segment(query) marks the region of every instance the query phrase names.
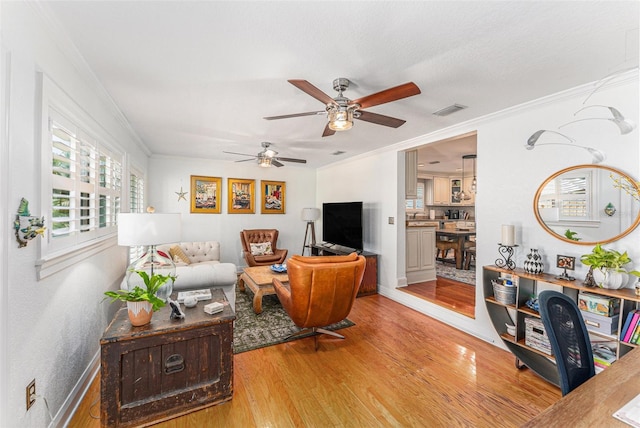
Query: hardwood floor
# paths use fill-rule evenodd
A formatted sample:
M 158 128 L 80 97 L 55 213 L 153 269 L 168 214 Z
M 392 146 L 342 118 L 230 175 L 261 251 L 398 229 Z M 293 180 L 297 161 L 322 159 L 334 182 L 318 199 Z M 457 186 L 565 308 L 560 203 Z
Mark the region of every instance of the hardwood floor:
M 474 286 L 453 280 L 441 277 L 437 277 L 437 281 L 430 281 L 408 285 L 408 286 L 399 288 L 398 290 L 411 294 L 449 309 L 474 319 L 475 317 L 475 299 L 476 289 Z
M 558 400 L 561 395 L 558 388 L 549 384 L 527 369 L 519 370 L 515 368 L 512 354 L 410 309 L 380 295 L 358 298 L 349 317 L 357 325 L 340 331 L 347 337 L 343 340 L 322 336 L 318 352 L 313 351 L 313 338 L 308 338 L 234 355 L 234 395 L 231 401 L 161 423 L 155 426 L 176 428 L 197 427 L 345 427 L 512 427 L 519 426 Z M 100 422 L 89 414 L 99 415 L 99 386 L 96 380 L 75 414 L 70 427 L 100 427 Z

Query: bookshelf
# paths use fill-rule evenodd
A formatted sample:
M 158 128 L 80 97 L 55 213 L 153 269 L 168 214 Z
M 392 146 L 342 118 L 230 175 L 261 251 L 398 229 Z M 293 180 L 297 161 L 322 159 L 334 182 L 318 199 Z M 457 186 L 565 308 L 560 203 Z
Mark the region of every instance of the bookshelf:
M 584 286 L 582 280 L 569 281 L 558 279 L 552 274 L 530 274 L 519 268 L 512 271 L 491 265 L 483 267 L 483 289 L 486 305 L 491 322 L 505 345 L 515 355 L 515 365 L 519 368 L 528 367 L 542 377 L 555 385 L 560 385 L 554 357 L 525 344 L 525 318 L 540 318 L 539 313 L 525 305 L 530 296 L 536 296 L 543 290 L 550 289 L 562 292 L 577 300 L 580 291 L 603 296 L 612 297 L 620 299 L 620 312 L 614 334 L 606 334 L 594 331 L 589 327 L 592 343 L 598 342 L 612 347 L 616 351 L 617 360 L 638 346 L 619 340 L 619 334 L 623 327 L 628 314 L 635 309 L 640 309 L 640 297 L 631 289 L 623 289 L 615 290 Z M 514 304 L 504 304 L 498 301 L 494 296 L 492 280 L 509 277 L 516 287 L 516 297 Z M 506 324 L 515 325 L 515 336 L 508 334 Z

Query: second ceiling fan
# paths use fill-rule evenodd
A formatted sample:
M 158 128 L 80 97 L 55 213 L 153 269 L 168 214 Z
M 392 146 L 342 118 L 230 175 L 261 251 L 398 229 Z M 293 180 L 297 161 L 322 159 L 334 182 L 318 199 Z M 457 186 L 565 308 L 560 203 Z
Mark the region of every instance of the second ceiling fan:
M 287 80 L 294 86 L 322 102 L 326 105 L 325 110 L 268 117 L 263 119 L 271 120 L 313 115 L 327 114 L 328 120 L 322 135 L 324 137 L 333 135 L 336 131 L 349 130 L 353 124 L 353 119 L 357 119 L 380 125 L 396 128 L 404 124 L 405 120 L 366 111 L 363 109 L 419 94 L 421 93 L 420 89 L 412 82 L 407 83 L 378 92 L 355 100 L 351 100 L 343 96 L 343 92 L 349 87 L 350 80 L 344 78 L 338 78 L 333 81 L 333 87 L 338 93 L 338 97 L 332 98 L 306 80 Z

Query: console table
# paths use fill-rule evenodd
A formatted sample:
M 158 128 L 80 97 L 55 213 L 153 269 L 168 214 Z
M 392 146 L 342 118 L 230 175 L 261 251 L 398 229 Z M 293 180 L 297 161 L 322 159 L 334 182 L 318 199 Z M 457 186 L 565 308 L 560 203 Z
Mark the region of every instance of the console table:
M 377 254 L 369 252 L 363 251 L 358 253 L 366 258 L 366 265 L 363 278 L 357 297 L 375 294 L 377 293 Z M 312 255 L 346 255 L 355 252 L 352 250 L 348 250 L 343 247 L 318 244 L 312 244 L 311 249 Z
M 198 302 L 195 308 L 183 308 L 186 318 L 181 320 L 169 320 L 170 310 L 168 305 L 154 313 L 151 324 L 134 328 L 129 321 L 126 306 L 119 310 L 101 338 L 101 377 L 100 381 L 101 399 L 100 411 L 102 427 L 146 426 L 216 404 L 231 400 L 233 392 L 233 322 L 236 317 L 221 289 L 213 289 L 212 300 Z M 212 315 L 205 313 L 203 309 L 204 305 L 215 301 L 222 302 L 225 306 L 222 312 Z

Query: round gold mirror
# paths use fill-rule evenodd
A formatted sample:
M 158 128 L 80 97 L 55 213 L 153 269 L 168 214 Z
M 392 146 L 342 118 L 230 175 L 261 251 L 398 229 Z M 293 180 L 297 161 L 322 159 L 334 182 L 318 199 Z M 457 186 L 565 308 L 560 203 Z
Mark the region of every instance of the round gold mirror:
M 533 201 L 535 215 L 541 226 L 553 236 L 563 241 L 580 245 L 592 245 L 611 242 L 619 239 L 633 231 L 640 223 L 640 186 L 625 173 L 610 167 L 599 165 L 578 165 L 557 172 L 545 180 L 537 191 Z

